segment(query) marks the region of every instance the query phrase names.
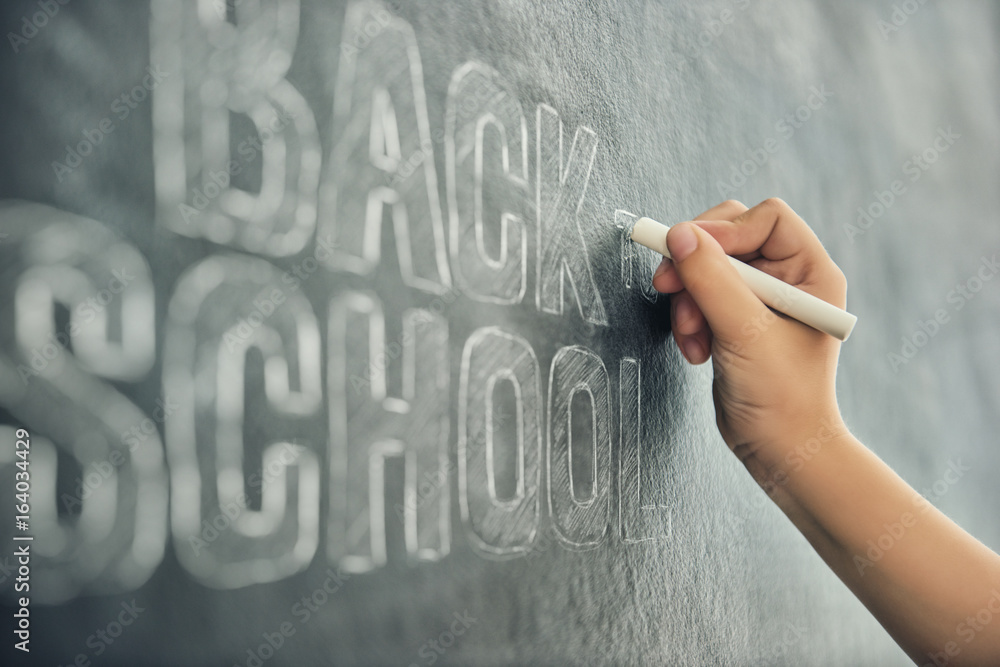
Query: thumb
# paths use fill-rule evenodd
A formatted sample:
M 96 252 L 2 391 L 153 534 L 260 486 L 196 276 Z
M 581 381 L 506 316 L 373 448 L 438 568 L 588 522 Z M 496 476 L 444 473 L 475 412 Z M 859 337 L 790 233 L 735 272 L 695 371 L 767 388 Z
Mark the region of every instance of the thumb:
M 710 234 L 694 224 L 686 222 L 673 225 L 668 232 L 666 240 L 676 270 L 683 284 L 704 315 L 714 335 L 733 342 L 741 337 L 740 331 L 744 324 L 764 314 L 768 309 L 750 289 L 739 275 L 720 245 Z

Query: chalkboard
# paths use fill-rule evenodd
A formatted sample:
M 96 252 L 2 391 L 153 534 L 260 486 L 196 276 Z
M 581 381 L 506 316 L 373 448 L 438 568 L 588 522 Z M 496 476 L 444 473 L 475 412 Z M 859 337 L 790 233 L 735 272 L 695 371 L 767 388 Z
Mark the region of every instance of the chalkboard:
M 781 195 L 810 223 L 850 280 L 849 308 L 860 320 L 842 354 L 838 396 L 851 429 L 925 495 L 992 548 L 1000 548 L 997 430 L 1000 227 L 997 9 L 980 3 L 862 2 L 413 2 L 286 0 L 17 0 L 2 8 L 0 223 L 0 584 L 4 608 L 4 664 L 117 665 L 746 664 L 907 665 L 907 659 L 732 457 L 715 428 L 710 366 L 689 367 L 669 336 L 669 300 L 649 288 L 657 258 L 626 240 L 637 215 L 674 223 L 731 197 L 749 204 Z

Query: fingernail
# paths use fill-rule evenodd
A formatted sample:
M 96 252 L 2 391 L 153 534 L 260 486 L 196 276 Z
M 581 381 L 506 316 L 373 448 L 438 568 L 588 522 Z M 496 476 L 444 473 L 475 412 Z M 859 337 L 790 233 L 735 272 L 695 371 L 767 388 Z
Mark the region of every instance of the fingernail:
M 654 280 L 660 275 L 668 270 L 672 262 L 669 258 L 664 257 L 659 264 L 655 270 L 653 276 Z
M 682 261 L 690 255 L 697 247 L 697 236 L 689 223 L 682 223 L 671 228 L 667 235 L 667 242 L 668 248 L 672 256 L 675 261 Z
M 684 355 L 690 363 L 695 364 L 699 362 L 702 352 L 702 346 L 694 339 L 689 339 L 684 342 L 683 349 Z

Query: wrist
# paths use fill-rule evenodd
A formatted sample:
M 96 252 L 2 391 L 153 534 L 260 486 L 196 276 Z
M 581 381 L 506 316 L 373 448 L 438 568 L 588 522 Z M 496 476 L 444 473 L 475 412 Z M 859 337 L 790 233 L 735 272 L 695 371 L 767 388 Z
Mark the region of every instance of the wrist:
M 817 461 L 827 458 L 834 452 L 841 450 L 847 445 L 858 443 L 845 424 L 836 406 L 831 410 L 816 413 L 790 421 L 788 427 L 775 437 L 766 450 L 759 453 L 758 457 L 767 473 L 761 484 L 769 494 L 778 488 L 788 488 L 796 479 L 807 475 L 809 469 L 817 465 Z

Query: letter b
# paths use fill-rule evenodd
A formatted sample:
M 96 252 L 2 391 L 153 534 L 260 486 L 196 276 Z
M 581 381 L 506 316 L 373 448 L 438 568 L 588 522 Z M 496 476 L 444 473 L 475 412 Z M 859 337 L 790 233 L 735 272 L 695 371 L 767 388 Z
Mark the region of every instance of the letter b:
M 83 137 L 95 147 L 103 142 L 104 134 L 97 128 L 93 129 L 85 130 L 83 132 Z
M 937 321 L 933 320 L 920 321 L 920 325 L 928 337 L 933 337 L 939 330 L 940 326 Z
M 884 191 L 877 191 L 874 193 L 877 198 L 887 210 L 895 202 L 895 195 L 888 190 Z
M 209 174 L 211 178 L 222 190 L 228 187 L 230 183 L 230 175 L 228 171 L 224 170 L 219 170 L 217 171 L 213 171 Z
M 264 633 L 264 637 L 267 642 L 276 650 L 280 648 L 283 644 L 285 638 L 281 633 L 277 632 L 271 633 Z
M 270 300 L 265 298 L 266 299 L 255 299 L 253 303 L 254 308 L 258 310 L 264 317 L 268 317 L 275 311 L 275 305 Z
M 884 527 L 889 534 L 896 540 L 898 540 L 902 537 L 905 532 L 904 528 L 899 522 L 895 522 L 891 524 L 884 524 Z

